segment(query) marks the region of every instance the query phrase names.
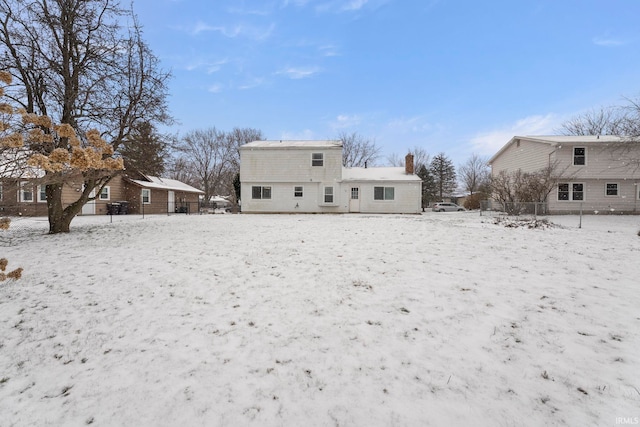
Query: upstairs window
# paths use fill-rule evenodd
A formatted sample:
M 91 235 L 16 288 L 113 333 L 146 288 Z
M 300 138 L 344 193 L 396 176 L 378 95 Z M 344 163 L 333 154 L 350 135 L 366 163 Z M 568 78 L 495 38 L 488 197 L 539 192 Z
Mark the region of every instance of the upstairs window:
M 579 166 L 583 166 L 586 165 L 586 148 L 582 147 L 574 147 L 573 150 L 573 165 Z
M 374 200 L 394 200 L 394 195 L 395 191 L 394 187 L 374 187 Z
M 324 158 L 323 153 L 312 153 L 312 166 L 317 166 L 322 167 Z
M 269 186 L 252 186 L 252 199 L 271 199 L 271 187 Z

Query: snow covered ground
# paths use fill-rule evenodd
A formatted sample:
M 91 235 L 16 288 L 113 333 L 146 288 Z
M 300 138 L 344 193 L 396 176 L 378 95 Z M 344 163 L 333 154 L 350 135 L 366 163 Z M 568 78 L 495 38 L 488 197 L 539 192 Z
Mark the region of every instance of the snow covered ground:
M 541 229 L 507 228 L 475 213 L 427 213 L 416 216 L 384 215 L 236 215 L 125 217 L 81 217 L 73 221 L 71 234 L 49 236 L 45 219 L 19 219 L 0 238 L 0 257 L 9 258 L 8 270 L 24 267 L 21 280 L 0 282 L 0 424 L 4 426 L 92 425 L 101 426 L 269 426 L 614 425 L 638 423 L 640 406 L 640 216 L 586 216 L 580 230 L 575 216 L 549 218 L 561 226 Z

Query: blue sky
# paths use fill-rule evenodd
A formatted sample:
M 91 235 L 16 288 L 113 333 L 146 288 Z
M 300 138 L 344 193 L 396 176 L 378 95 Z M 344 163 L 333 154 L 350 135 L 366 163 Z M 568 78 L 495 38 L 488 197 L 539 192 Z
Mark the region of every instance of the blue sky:
M 170 110 L 180 123 L 171 130 L 183 134 L 193 129 L 214 127 L 225 131 L 237 126 L 261 129 L 268 139 L 332 139 L 342 132 L 356 132 L 377 142 L 385 155 L 403 155 L 417 145 L 432 155 L 444 151 L 458 166 L 474 153 L 489 157 L 513 136 L 552 134 L 564 120 L 592 108 L 624 102 L 623 97 L 640 97 L 640 0 L 342 0 L 135 0 L 134 9 L 144 27 L 145 37 L 165 68 L 171 70 L 174 76 L 170 83 Z

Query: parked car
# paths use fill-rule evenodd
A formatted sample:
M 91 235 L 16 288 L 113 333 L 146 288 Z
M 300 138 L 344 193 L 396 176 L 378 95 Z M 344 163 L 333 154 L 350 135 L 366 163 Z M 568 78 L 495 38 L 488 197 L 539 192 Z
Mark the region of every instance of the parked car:
M 466 209 L 465 208 L 454 203 L 449 203 L 443 202 L 441 203 L 437 203 L 433 205 L 432 210 L 435 212 L 456 211 L 463 211 Z

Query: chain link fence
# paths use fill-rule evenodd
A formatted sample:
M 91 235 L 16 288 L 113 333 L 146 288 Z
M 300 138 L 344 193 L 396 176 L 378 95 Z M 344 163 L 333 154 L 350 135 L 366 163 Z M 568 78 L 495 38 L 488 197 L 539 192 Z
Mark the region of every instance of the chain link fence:
M 507 203 L 488 200 L 480 201 L 480 216 L 510 216 L 520 218 L 530 218 L 535 219 L 549 215 L 547 202 L 511 202 Z

